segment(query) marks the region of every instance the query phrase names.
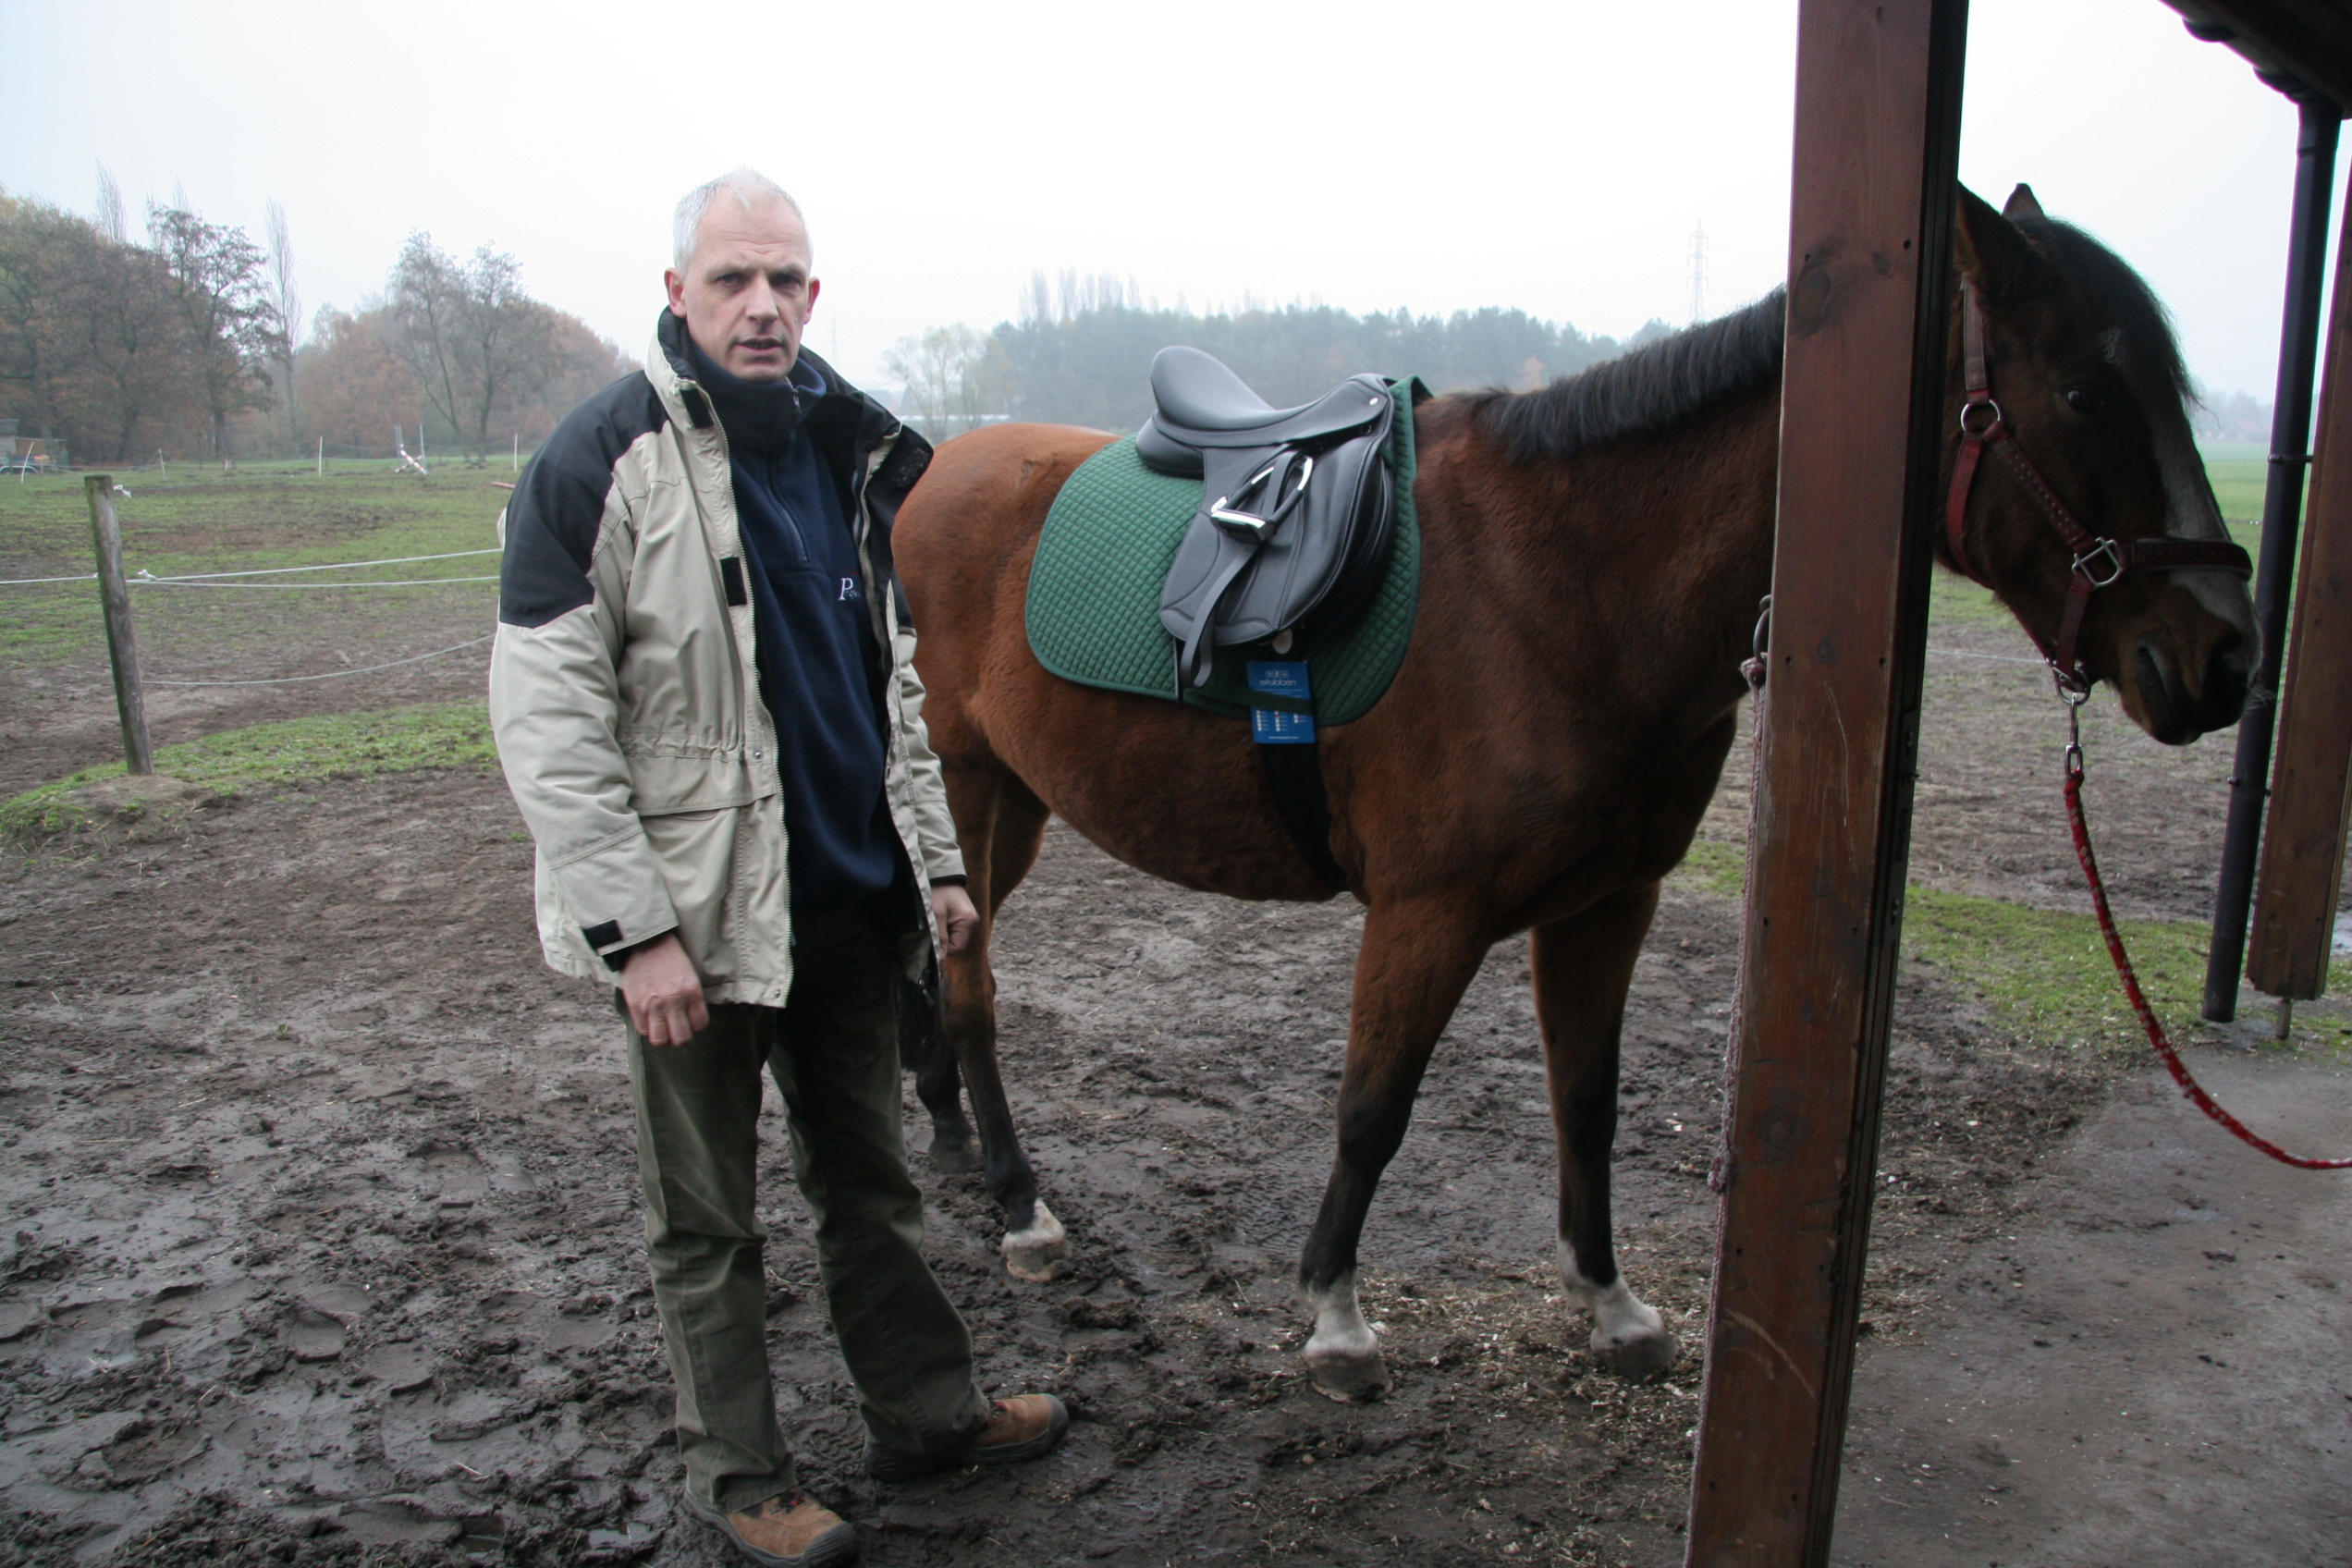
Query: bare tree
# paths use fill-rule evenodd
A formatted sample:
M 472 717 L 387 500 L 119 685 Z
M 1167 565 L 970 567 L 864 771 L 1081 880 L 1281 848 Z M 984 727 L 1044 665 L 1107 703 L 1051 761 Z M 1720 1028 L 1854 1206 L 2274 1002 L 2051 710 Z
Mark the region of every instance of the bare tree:
M 1049 325 L 1061 319 L 1056 308 L 1051 284 L 1045 270 L 1034 269 L 1022 293 L 1019 318 L 1024 325 Z
M 428 233 L 418 231 L 410 235 L 395 265 L 390 282 L 388 305 L 393 329 L 391 344 L 410 368 L 427 404 L 455 432 L 463 429 L 458 411 L 460 374 L 458 365 L 464 279 L 454 260 L 434 245 Z
M 969 431 L 991 415 L 1001 414 L 1008 391 L 1009 364 L 993 337 L 960 323 L 899 339 L 884 355 L 885 371 L 903 384 L 909 414 L 944 435 Z
M 493 414 L 527 392 L 548 372 L 555 314 L 521 291 L 519 267 L 511 256 L 482 245 L 466 263 L 457 263 L 421 231 L 410 236 L 393 272 L 389 302 L 396 328 L 396 341 L 432 408 L 481 460 L 487 448 Z
M 552 313 L 521 291 L 519 266 L 512 256 L 481 245 L 465 269 L 469 284 L 463 323 L 466 333 L 465 363 L 470 374 L 468 395 L 474 423 L 474 447 L 477 458 L 486 454 L 492 413 L 523 384 L 545 374 L 549 350 Z
M 99 232 L 118 244 L 129 243 L 128 219 L 120 190 L 116 176 L 101 162 L 97 166 L 97 193 L 95 214 L 95 227 Z
M 283 205 L 272 198 L 266 208 L 269 273 L 271 301 L 283 329 L 277 344 L 289 443 L 300 428 L 295 397 L 296 338 L 302 314 L 288 221 Z
M 186 332 L 209 417 L 214 456 L 229 456 L 228 421 L 235 413 L 269 408 L 272 392 L 264 365 L 277 357 L 286 331 L 268 295 L 263 255 L 242 229 L 209 224 L 183 207 L 151 209 L 149 226 L 152 248 L 164 264 L 169 299 Z

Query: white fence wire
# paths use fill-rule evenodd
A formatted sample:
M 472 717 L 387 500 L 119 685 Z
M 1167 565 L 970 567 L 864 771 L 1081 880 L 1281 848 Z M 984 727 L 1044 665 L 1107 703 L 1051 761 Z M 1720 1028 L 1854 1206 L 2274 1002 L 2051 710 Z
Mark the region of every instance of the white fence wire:
M 158 575 L 143 570 L 125 579 L 130 586 L 208 589 L 362 589 L 488 582 L 498 581 L 496 574 L 423 579 L 347 582 L 265 582 L 230 580 L 362 569 L 472 557 L 501 553 L 496 547 L 370 560 L 214 572 Z M 360 676 L 429 661 L 493 641 L 495 632 L 442 649 L 365 667 L 284 678 L 203 680 L 144 678 L 141 684 L 157 687 L 206 688 L 272 686 Z M 0 581 L 0 587 L 96 582 L 94 573 Z
M 498 546 L 479 549 L 363 561 L 200 573 L 155 574 L 143 569 L 126 579 L 134 585 L 191 584 L 220 580 L 349 570 L 476 557 L 500 553 Z M 436 583 L 496 581 L 496 574 L 484 576 L 359 583 L 288 585 L 292 586 L 403 586 Z M 0 580 L 0 586 L 97 581 L 96 572 L 59 577 Z
M 476 646 L 493 640 L 496 634 L 492 633 L 447 648 L 373 666 L 297 677 L 227 680 L 187 680 L 151 679 L 144 680 L 145 685 L 188 688 L 272 686 L 364 675 L 422 662 Z

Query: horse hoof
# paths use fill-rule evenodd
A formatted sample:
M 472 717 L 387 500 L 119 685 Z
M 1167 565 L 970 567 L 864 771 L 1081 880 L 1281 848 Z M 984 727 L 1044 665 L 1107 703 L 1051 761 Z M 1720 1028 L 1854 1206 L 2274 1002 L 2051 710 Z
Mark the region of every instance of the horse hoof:
M 1009 1276 L 1027 1282 L 1043 1283 L 1052 1281 L 1062 1270 L 1065 1263 L 1060 1247 L 1015 1247 L 1009 1244 L 1003 1249 Z
M 1671 1333 L 1661 1329 L 1653 1331 L 1632 1335 L 1614 1342 L 1603 1342 L 1598 1334 L 1590 1347 L 1598 1362 L 1605 1370 L 1631 1381 L 1647 1381 L 1664 1377 L 1672 1369 L 1679 1355 L 1679 1344 Z
M 1042 1201 L 1035 1203 L 1031 1224 L 1023 1230 L 1007 1233 L 1000 1244 L 1010 1276 L 1036 1284 L 1050 1281 L 1062 1269 L 1066 1249 L 1066 1233 L 1061 1224 Z
M 1368 1403 L 1381 1399 L 1392 1387 L 1380 1352 L 1376 1348 L 1367 1352 L 1335 1351 L 1308 1354 L 1305 1358 L 1311 1381 L 1317 1391 L 1333 1400 L 1347 1403 Z
M 936 1140 L 926 1154 L 927 1162 L 932 1170 L 944 1174 L 968 1174 L 979 1171 L 983 1167 L 976 1149 L 970 1142 L 944 1145 Z

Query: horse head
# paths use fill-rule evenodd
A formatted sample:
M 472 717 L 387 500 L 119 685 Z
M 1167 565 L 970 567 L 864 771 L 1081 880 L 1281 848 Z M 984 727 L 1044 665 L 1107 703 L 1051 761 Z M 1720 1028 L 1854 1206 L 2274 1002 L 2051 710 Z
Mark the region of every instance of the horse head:
M 1963 189 L 1956 234 L 1959 298 L 1954 324 L 1946 465 L 1947 522 L 1937 545 L 1944 562 L 1991 586 L 2072 685 L 2112 682 L 2128 716 L 2157 741 L 2178 745 L 2238 720 L 2260 647 L 2241 554 L 2234 552 L 2193 439 L 2187 410 L 2188 379 L 2162 304 L 2126 263 L 2079 229 L 2047 217 L 2023 184 L 2000 212 Z

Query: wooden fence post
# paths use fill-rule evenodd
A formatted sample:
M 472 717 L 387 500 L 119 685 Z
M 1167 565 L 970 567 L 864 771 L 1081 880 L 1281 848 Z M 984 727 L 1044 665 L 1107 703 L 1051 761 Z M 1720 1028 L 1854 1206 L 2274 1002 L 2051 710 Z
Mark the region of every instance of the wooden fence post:
M 112 670 L 129 773 L 150 776 L 153 769 L 121 548 L 119 523 L 114 501 L 115 489 L 110 474 L 95 474 L 85 479 Z
M 1862 1282 L 1908 850 L 1943 412 L 1966 0 L 1802 0 L 1799 14 L 1789 299 L 1768 680 L 1757 720 L 1761 740 L 1721 1223 L 1686 1560 L 1691 1568 L 1819 1568 L 1829 1561 Z

